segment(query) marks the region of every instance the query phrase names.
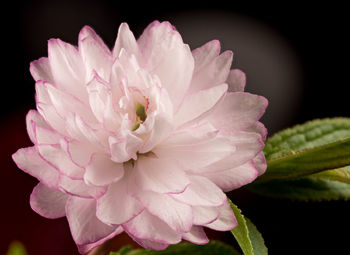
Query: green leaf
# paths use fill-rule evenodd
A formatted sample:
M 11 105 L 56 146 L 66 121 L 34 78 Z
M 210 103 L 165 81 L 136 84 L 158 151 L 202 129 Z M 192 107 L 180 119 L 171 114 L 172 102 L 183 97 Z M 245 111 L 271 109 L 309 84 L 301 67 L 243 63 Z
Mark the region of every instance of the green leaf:
M 262 237 L 258 230 L 250 220 L 242 215 L 241 210 L 229 200 L 232 209 L 236 217 L 238 224 L 238 226 L 231 231 L 235 237 L 242 250 L 245 255 L 267 255 L 268 253 Z
M 295 126 L 280 132 L 271 137 L 266 143 L 264 151 L 266 158 L 268 167 L 266 173 L 259 178 L 258 181 L 264 181 L 278 179 L 288 179 L 312 174 L 326 170 L 335 169 L 350 165 L 350 118 L 335 118 L 331 119 L 326 119 L 309 121 L 304 124 Z
M 117 252 L 112 252 L 108 255 L 224 255 L 222 254 L 229 255 L 239 255 L 240 253 L 230 246 L 221 242 L 217 241 L 211 241 L 205 245 L 198 245 L 191 243 L 184 242 L 179 244 L 170 246 L 166 249 L 162 251 L 158 251 L 145 249 L 141 249 L 131 250 L 129 246 L 124 247 Z
M 27 253 L 25 247 L 20 242 L 16 241 L 15 241 L 10 244 L 9 249 L 6 255 L 27 255 Z
M 321 179 L 328 180 L 336 181 L 345 183 L 350 184 L 350 166 L 347 166 L 342 168 L 336 169 L 323 171 L 309 176 L 309 177 Z
M 331 200 L 337 200 L 341 199 L 348 200 L 350 197 L 350 184 L 348 183 L 332 180 L 328 178 L 324 178 L 317 176 L 310 175 L 310 176 L 303 178 L 291 180 L 274 180 L 263 182 L 257 183 L 253 185 L 249 185 L 249 189 L 261 195 L 277 198 L 286 198 L 296 200 L 301 200 L 305 201 L 312 200 L 316 201 Z

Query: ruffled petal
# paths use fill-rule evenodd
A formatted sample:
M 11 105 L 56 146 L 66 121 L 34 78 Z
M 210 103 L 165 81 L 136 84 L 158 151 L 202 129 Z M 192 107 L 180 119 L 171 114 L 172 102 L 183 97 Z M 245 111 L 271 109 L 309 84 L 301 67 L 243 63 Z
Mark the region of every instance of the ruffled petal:
M 64 175 L 60 175 L 59 182 L 59 188 L 64 192 L 70 195 L 83 198 L 96 198 L 96 199 L 100 197 L 104 194 L 106 193 L 107 187 L 100 187 L 92 185 L 88 185 L 82 180 L 74 180 Z
M 125 231 L 135 237 L 139 239 L 145 239 L 150 241 L 157 242 L 165 244 L 173 244 L 181 242 L 181 234 L 179 234 L 168 226 L 168 225 L 157 217 L 151 214 L 146 210 L 145 210 L 134 218 L 128 222 L 122 225 Z
M 263 152 L 260 152 L 253 160 L 253 162 L 258 172 L 258 174 L 259 176 L 265 173 L 266 169 L 267 169 L 267 165 L 265 156 Z
M 66 153 L 62 150 L 60 146 L 56 145 L 39 144 L 38 146 L 37 144 L 38 152 L 40 153 L 41 157 L 45 159 L 48 163 L 58 170 L 61 174 L 65 175 L 73 179 L 83 179 L 84 171 L 84 169 L 74 164 L 69 158 Z
M 173 161 L 165 160 L 158 158 L 154 158 L 148 157 L 142 156 L 144 157 L 139 157 L 135 164 L 133 184 L 137 186 L 140 191 L 153 191 L 159 193 L 176 193 L 183 192 L 190 183 L 190 181 L 187 176 L 178 165 Z
M 174 115 L 174 125 L 179 126 L 192 120 L 195 120 L 202 115 L 209 112 L 219 101 L 225 94 L 227 90 L 227 84 L 223 84 L 221 85 L 206 89 L 190 95 L 186 97 L 180 107 L 178 112 Z
M 26 118 L 26 122 L 27 132 L 30 139 L 33 143 L 36 143 L 36 137 L 34 127 L 33 123 L 36 126 L 41 126 L 39 127 L 49 128 L 49 126 L 41 115 L 35 110 L 31 110 L 27 113 Z
M 209 179 L 219 187 L 225 192 L 228 192 L 234 189 L 237 189 L 255 180 L 258 176 L 258 172 L 256 166 L 250 161 L 240 166 L 227 170 L 219 172 L 203 173 L 203 175 Z
M 106 241 L 111 239 L 117 235 L 123 232 L 123 228 L 120 226 L 118 227 L 117 227 L 115 231 L 106 237 L 101 239 L 98 241 L 93 243 L 82 245 L 78 245 L 78 249 L 81 254 L 86 254 L 94 248 L 99 246 L 106 242 Z
M 217 106 L 207 117 L 206 120 L 211 122 L 214 126 L 222 131 L 230 132 L 234 132 L 239 130 L 243 130 L 258 121 L 265 111 L 267 106 L 268 102 L 264 97 L 242 92 L 236 92 L 234 93 L 227 93 L 225 97 Z
M 193 226 L 191 230 L 187 233 L 182 234 L 182 238 L 192 243 L 198 244 L 201 245 L 205 244 L 209 242 L 209 240 L 205 233 L 202 226 Z
M 138 45 L 134 36 L 132 32 L 131 32 L 127 23 L 122 23 L 119 28 L 118 33 L 118 34 L 113 51 L 113 57 L 116 58 L 118 57 L 121 49 L 125 49 L 129 54 L 134 54 L 135 56 L 139 56 L 139 50 Z
M 53 167 L 40 157 L 36 147 L 29 147 L 23 148 L 18 150 L 17 152 L 12 155 L 14 161 L 20 169 L 36 178 L 41 182 L 47 186 L 53 189 L 57 189 L 59 180 L 59 172 Z
M 84 86 L 84 82 L 82 78 L 85 74 L 84 66 L 80 55 L 76 47 L 62 41 L 58 39 L 51 39 L 48 43 L 48 57 L 50 64 L 51 69 L 54 80 L 54 84 L 60 89 L 85 101 L 87 98 L 87 94 Z
M 110 224 L 122 224 L 128 221 L 133 218 L 137 215 L 142 211 L 144 207 L 134 198 L 128 194 L 127 189 L 127 184 L 128 180 L 125 175 L 124 178 L 117 182 L 109 185 L 107 192 L 101 197 L 97 201 L 97 207 L 96 214 L 99 219 L 104 222 Z M 132 169 L 126 169 L 127 171 Z
M 232 51 L 226 51 L 212 59 L 215 55 L 219 46 L 216 46 L 217 43 L 214 41 L 210 43 L 214 45 L 207 45 L 201 46 L 205 49 L 197 50 L 193 51 L 195 61 L 195 66 L 191 83 L 188 93 L 194 93 L 198 91 L 219 85 L 225 82 L 229 74 L 232 61 L 233 55 Z M 206 51 L 210 51 L 208 57 L 198 56 L 206 53 Z
M 197 172 L 201 173 L 208 172 L 219 172 L 225 170 L 231 169 L 246 163 L 254 158 L 259 153 L 263 150 L 264 144 L 259 134 L 250 132 L 238 132 L 232 134 L 229 138 L 232 143 L 236 149 L 231 155 L 220 160 L 210 165 L 208 165 L 200 169 L 192 169 L 193 172 Z
M 244 72 L 238 69 L 235 69 L 231 70 L 226 81 L 229 87 L 229 91 L 232 92 L 243 92 L 245 87 L 246 81 L 246 76 Z
M 104 186 L 114 182 L 116 182 L 122 178 L 124 174 L 124 169 L 123 164 L 118 163 L 111 161 L 109 156 L 102 154 L 93 154 L 91 161 L 86 167 L 86 171 L 84 175 L 84 179 L 86 183 L 90 183 L 97 186 Z
M 212 138 L 202 139 L 204 140 L 192 144 L 174 143 L 168 144 L 166 141 L 153 149 L 153 151 L 157 156 L 161 158 L 175 160 L 187 171 L 195 171 L 209 165 L 209 166 L 215 162 L 219 161 L 233 154 L 235 150 L 234 146 L 230 140 L 224 137 L 216 137 Z M 191 134 L 188 134 L 189 139 L 192 139 Z
M 70 197 L 67 202 L 66 206 L 66 210 L 67 218 L 74 241 L 78 245 L 84 245 L 93 243 L 105 238 L 115 232 L 115 231 L 118 226 L 110 226 L 105 224 L 99 220 L 96 216 L 96 201 L 93 199 L 87 199 L 75 197 Z
M 42 80 L 42 81 L 46 81 L 52 83 L 54 83 L 54 79 L 52 73 L 50 63 L 48 58 L 44 57 L 41 58 L 30 63 L 30 70 L 31 74 L 35 81 Z
M 158 242 L 151 241 L 146 239 L 140 239 L 133 236 L 129 233 L 128 233 L 131 238 L 141 246 L 145 248 L 146 249 L 150 249 L 159 251 L 164 250 L 169 246 L 169 244 Z
M 229 231 L 236 227 L 237 225 L 237 221 L 231 208 L 227 200 L 226 201 L 219 209 L 220 210 L 220 214 L 219 218 L 215 221 L 209 224 L 205 225 L 207 227 L 215 230 L 222 231 Z
M 30 203 L 31 207 L 35 212 L 44 217 L 52 219 L 63 217 L 66 215 L 65 208 L 66 202 L 68 198 L 68 195 L 58 190 L 54 190 L 49 188 L 40 182 L 34 189 L 30 197 Z
M 196 73 L 211 63 L 220 53 L 221 45 L 220 47 L 220 42 L 217 40 L 213 40 L 208 42 L 202 46 L 193 50 L 192 53 L 195 62 L 195 66 L 194 73 Z
M 191 183 L 183 193 L 175 194 L 170 195 L 177 200 L 184 203 L 194 206 L 219 206 L 223 204 L 226 199 L 226 195 L 222 192 L 223 191 L 219 188 L 212 182 L 206 178 L 201 176 L 189 176 Z
M 194 66 L 194 61 L 188 45 L 184 44 L 180 35 L 170 23 L 166 22 L 160 23 L 156 21 L 149 25 L 138 40 L 138 44 L 141 52 L 142 52 L 141 62 L 146 70 L 150 71 L 159 77 L 163 88 L 167 90 L 173 103 L 175 109 L 177 109 L 185 95 L 190 83 Z
M 190 206 L 175 200 L 170 196 L 166 194 L 157 193 L 150 191 L 141 192 L 136 195 L 138 199 L 146 208 L 149 212 L 159 218 L 167 224 L 174 230 L 179 233 L 189 232 L 192 226 L 193 218 L 192 210 Z
M 214 221 L 218 218 L 220 213 L 218 207 L 212 206 L 213 207 L 205 206 L 192 206 L 193 216 L 194 216 L 193 223 L 195 225 L 203 225 L 208 224 Z
M 113 61 L 111 52 L 101 39 L 90 26 L 86 26 L 80 31 L 79 38 L 79 51 L 83 60 L 83 63 L 85 67 L 86 72 L 85 81 L 86 82 L 90 81 L 93 77 L 95 72 L 97 72 L 99 76 L 105 80 L 105 81 L 109 81 L 111 68 Z

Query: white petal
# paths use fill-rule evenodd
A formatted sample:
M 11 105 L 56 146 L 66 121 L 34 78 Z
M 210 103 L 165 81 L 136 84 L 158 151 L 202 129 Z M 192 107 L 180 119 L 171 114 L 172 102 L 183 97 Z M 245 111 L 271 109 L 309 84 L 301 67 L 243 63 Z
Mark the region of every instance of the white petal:
M 245 73 L 238 69 L 235 69 L 231 70 L 227 79 L 226 82 L 228 84 L 230 93 L 231 92 L 243 92 L 245 87 L 246 81 L 246 77 Z
M 180 35 L 169 22 L 158 23 L 158 22 L 154 22 L 148 26 L 138 40 L 138 44 L 142 55 L 141 61 L 143 61 L 143 66 L 147 70 L 155 74 L 160 78 L 162 86 L 167 90 L 173 103 L 175 109 L 177 109 L 183 98 L 190 84 L 191 79 L 194 66 L 194 61 L 188 45 L 184 44 Z
M 156 242 L 167 244 L 173 244 L 181 242 L 181 234 L 177 233 L 173 230 L 165 223 L 157 217 L 151 214 L 146 210 L 145 210 L 130 221 L 124 224 L 123 225 L 124 230 L 139 239 L 144 239 Z
M 203 225 L 208 224 L 216 220 L 219 216 L 219 211 L 218 207 L 212 206 L 214 207 L 202 206 L 192 206 L 193 214 L 194 217 L 193 222 L 194 225 Z
M 202 114 L 206 113 L 212 109 L 219 101 L 225 94 L 227 90 L 227 84 L 221 84 L 223 85 L 216 86 L 208 89 L 202 90 L 196 93 L 187 96 L 184 100 L 180 107 L 179 111 L 175 115 L 174 120 L 175 126 L 179 126 L 192 120 L 194 120 L 201 116 Z
M 227 231 L 231 230 L 237 226 L 237 221 L 229 204 L 227 200 L 220 208 L 220 217 L 215 221 L 209 224 L 205 225 L 205 226 L 215 230 L 222 231 Z
M 48 163 L 54 167 L 61 173 L 71 178 L 76 179 L 81 179 L 83 178 L 84 170 L 83 168 L 79 167 L 72 162 L 67 155 L 61 148 L 60 146 L 54 145 L 48 145 L 42 144 L 44 145 L 38 145 L 37 147 L 40 154 Z
M 137 195 L 138 199 L 146 208 L 149 212 L 159 218 L 167 224 L 174 230 L 179 233 L 182 232 L 187 232 L 191 230 L 193 217 L 192 210 L 190 206 L 175 200 L 167 194 L 163 194 L 157 193 L 150 191 L 141 192 Z
M 195 67 L 192 80 L 189 89 L 188 93 L 194 93 L 198 91 L 219 85 L 226 81 L 229 74 L 232 61 L 233 55 L 232 51 L 226 51 L 221 54 L 211 61 L 209 61 L 203 65 L 204 64 L 199 64 L 201 68 L 196 67 L 197 63 L 195 63 Z M 216 51 L 215 47 L 213 50 Z
M 30 71 L 35 81 L 42 80 L 42 81 L 46 81 L 52 83 L 54 83 L 54 79 L 52 74 L 51 69 L 50 63 L 48 58 L 44 57 L 41 58 L 30 63 Z
M 67 92 L 74 96 L 79 97 L 82 101 L 86 101 L 87 95 L 84 85 L 84 81 L 82 78 L 85 74 L 84 66 L 80 55 L 76 47 L 62 41 L 58 39 L 51 39 L 48 43 L 48 56 L 51 68 L 52 73 L 54 78 L 54 83 L 57 87 L 57 88 Z
M 268 103 L 264 97 L 242 92 L 237 92 L 233 93 L 227 93 L 224 99 L 220 101 L 216 108 L 207 116 L 206 120 L 211 122 L 215 127 L 223 131 L 234 132 L 234 131 L 243 130 L 257 122 L 264 113 Z
M 67 203 L 66 208 L 67 218 L 73 238 L 78 245 L 90 244 L 91 243 L 96 242 L 110 235 L 116 230 L 117 226 L 110 226 L 105 224 L 99 220 L 96 216 L 96 203 L 94 199 L 87 199 L 75 197 L 70 197 Z
M 128 221 L 133 218 L 137 215 L 142 211 L 144 207 L 134 198 L 127 193 L 127 177 L 125 176 L 121 180 L 113 184 L 109 185 L 107 192 L 101 197 L 97 201 L 97 209 L 96 213 L 98 218 L 102 221 L 109 224 L 122 224 Z
M 31 110 L 27 113 L 26 118 L 26 124 L 27 130 L 29 137 L 33 143 L 36 143 L 36 137 L 34 129 L 34 126 L 40 126 L 45 128 L 49 128 L 49 126 L 41 115 L 35 110 Z M 36 125 L 33 125 L 34 124 Z
M 177 200 L 190 205 L 195 206 L 221 206 L 226 199 L 226 195 L 222 191 L 222 190 L 209 180 L 207 178 L 199 176 L 189 176 L 191 183 L 183 193 L 175 194 L 170 195 Z
M 83 198 L 98 198 L 102 196 L 106 192 L 107 188 L 105 187 L 99 187 L 92 185 L 88 185 L 82 180 L 74 180 L 64 175 L 61 175 L 59 179 L 59 186 L 61 190 L 70 195 Z
M 252 182 L 257 178 L 258 172 L 255 166 L 252 161 L 251 161 L 239 166 L 225 171 L 206 173 L 202 174 L 209 179 L 219 187 L 225 192 L 228 192 L 234 189 L 240 188 L 242 186 Z
M 146 157 L 143 156 L 138 158 L 135 165 L 134 181 L 141 191 L 152 191 L 160 193 L 176 193 L 183 192 L 190 182 L 186 175 L 179 166 L 175 162 L 156 158 Z
M 123 177 L 124 173 L 124 169 L 123 164 L 116 163 L 112 161 L 107 155 L 99 154 L 94 154 L 91 159 L 91 162 L 85 167 L 86 171 L 84 177 L 85 182 L 90 183 L 97 186 L 104 186 L 117 181 Z
M 130 30 L 128 25 L 126 24 L 128 23 L 122 23 L 119 28 L 118 33 L 117 39 L 113 50 L 113 54 L 114 58 L 118 57 L 121 49 L 123 48 L 128 52 L 137 56 L 139 55 L 139 51 L 137 43 L 133 34 Z
M 11 156 L 19 168 L 25 172 L 33 176 L 50 188 L 54 189 L 58 187 L 59 177 L 59 172 L 53 167 L 40 157 L 36 147 L 29 147 L 20 149 L 15 153 Z
M 110 51 L 99 36 L 95 33 L 93 29 L 87 26 L 85 26 L 81 31 L 79 35 L 79 51 L 82 57 L 83 61 L 86 71 L 86 76 L 85 80 L 86 82 L 90 81 L 93 77 L 95 72 L 97 72 L 99 76 L 105 80 L 105 81 L 109 81 L 110 76 L 110 72 L 112 64 L 112 56 Z
M 176 160 L 186 171 L 193 171 L 197 170 L 221 160 L 233 154 L 235 150 L 234 146 L 230 140 L 224 137 L 215 137 L 213 138 L 206 139 L 196 143 L 190 144 L 177 144 L 173 143 L 171 144 L 167 144 L 166 141 L 160 145 L 154 148 L 153 152 L 160 158 Z
M 30 204 L 32 209 L 39 214 L 44 217 L 52 219 L 63 217 L 66 215 L 65 211 L 65 207 L 67 199 L 68 199 L 68 195 L 58 190 L 54 190 L 49 188 L 40 182 L 34 189 L 30 197 Z
M 201 245 L 205 244 L 209 242 L 209 240 L 205 233 L 202 226 L 193 226 L 190 232 L 182 234 L 182 238 L 192 243 L 198 244 Z
M 234 168 L 243 164 L 253 159 L 259 153 L 263 150 L 264 144 L 262 140 L 260 135 L 256 133 L 246 132 L 237 132 L 232 134 L 229 138 L 232 143 L 236 149 L 230 156 L 226 157 L 221 160 L 215 162 L 215 163 L 206 166 L 201 169 L 192 169 L 192 171 L 198 170 L 200 173 L 209 172 L 217 172 Z

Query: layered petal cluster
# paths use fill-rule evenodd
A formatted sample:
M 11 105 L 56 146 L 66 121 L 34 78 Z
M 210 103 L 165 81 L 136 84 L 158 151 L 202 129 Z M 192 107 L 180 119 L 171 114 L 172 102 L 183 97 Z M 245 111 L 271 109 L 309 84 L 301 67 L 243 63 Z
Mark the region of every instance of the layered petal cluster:
M 78 48 L 58 39 L 51 39 L 48 43 L 48 57 L 44 57 L 31 63 L 30 70 L 36 82 L 36 110 L 29 111 L 26 119 L 28 134 L 34 146 L 20 149 L 12 156 L 19 168 L 40 180 L 31 195 L 30 204 L 34 211 L 47 218 L 67 217 L 72 235 L 81 253 L 86 253 L 94 247 L 124 231 L 143 247 L 160 250 L 183 239 L 200 245 L 209 242 L 203 227 L 224 231 L 231 230 L 237 224 L 224 193 L 251 182 L 265 171 L 266 165 L 262 151 L 266 134 L 264 126 L 258 121 L 267 107 L 267 100 L 263 97 L 243 92 L 245 84 L 245 74 L 237 69 L 230 70 L 233 56 L 231 51 L 220 52 L 220 43 L 214 40 L 192 51 L 172 25 L 167 22 L 160 23 L 156 21 L 148 26 L 137 41 L 126 23 L 121 24 L 114 48 L 110 50 L 93 30 L 86 26 L 80 31 Z

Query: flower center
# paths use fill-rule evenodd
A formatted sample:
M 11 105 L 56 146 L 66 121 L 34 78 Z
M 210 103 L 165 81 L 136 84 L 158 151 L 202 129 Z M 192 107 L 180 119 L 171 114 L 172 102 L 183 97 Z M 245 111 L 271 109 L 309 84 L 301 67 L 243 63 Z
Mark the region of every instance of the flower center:
M 146 120 L 146 116 L 147 117 L 145 108 L 141 103 L 137 102 L 136 103 L 135 109 L 136 117 L 135 124 L 132 128 L 132 131 L 134 131 L 138 129 L 140 125 L 141 124 Z

